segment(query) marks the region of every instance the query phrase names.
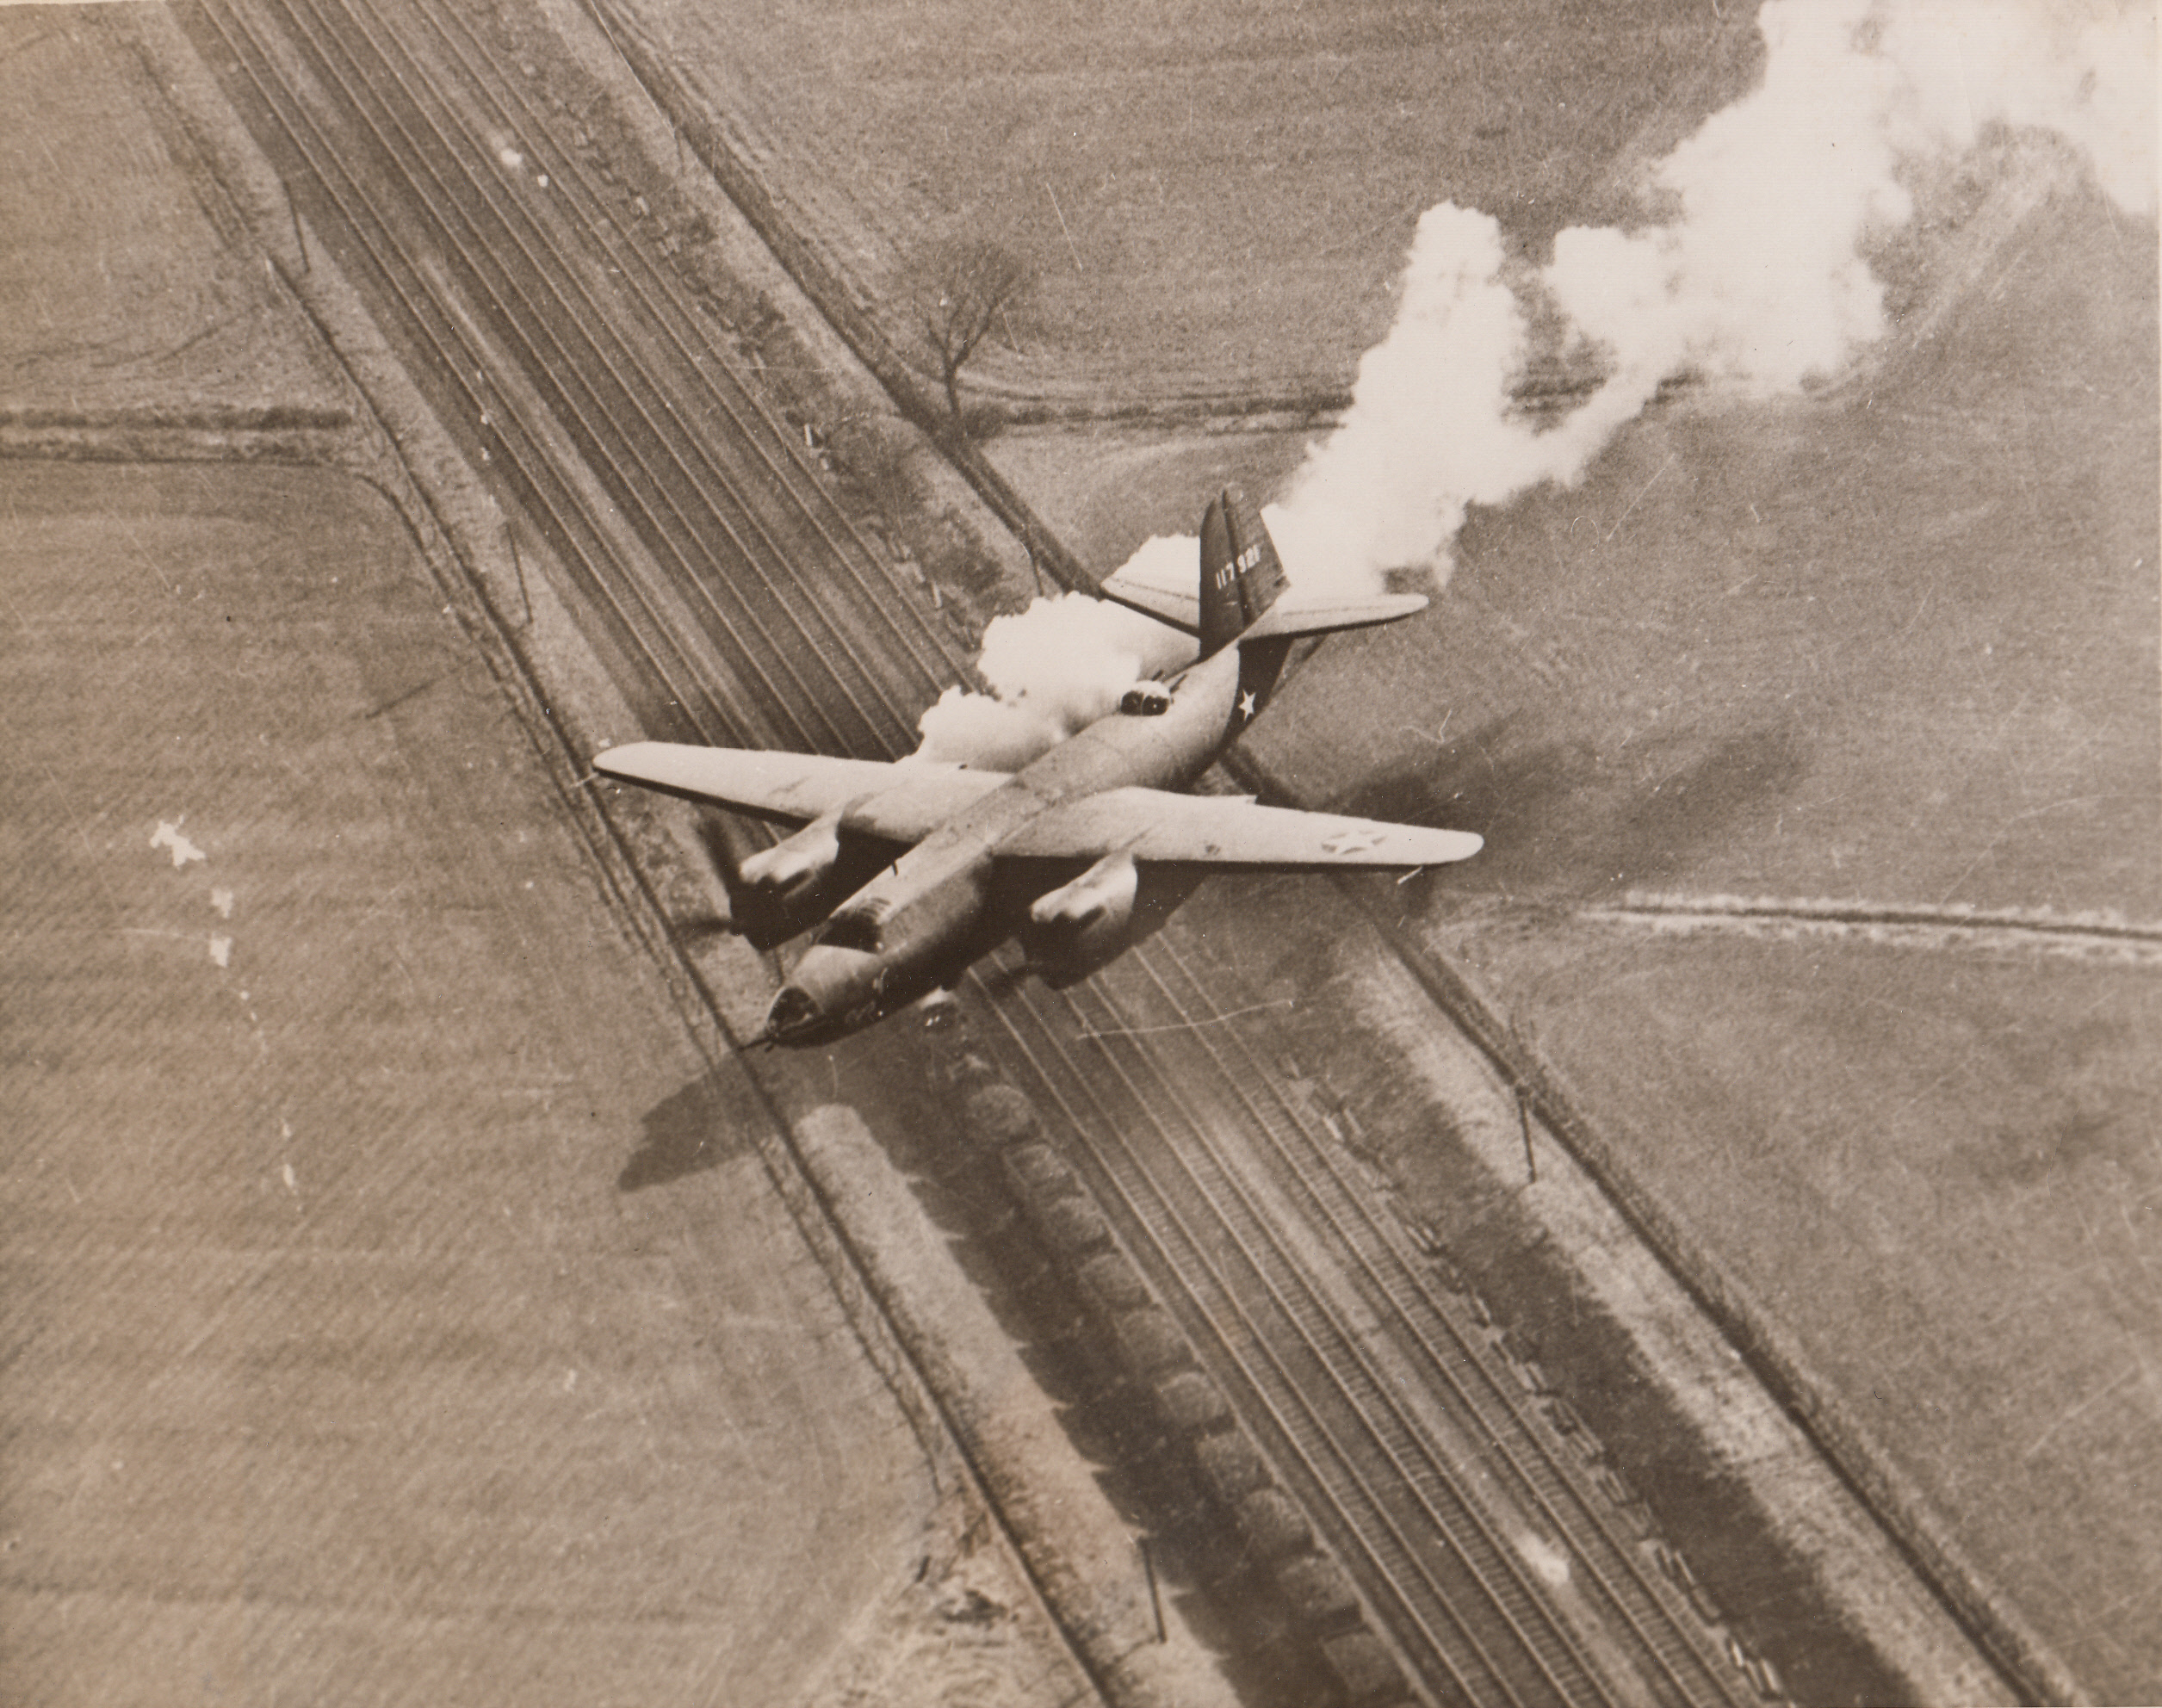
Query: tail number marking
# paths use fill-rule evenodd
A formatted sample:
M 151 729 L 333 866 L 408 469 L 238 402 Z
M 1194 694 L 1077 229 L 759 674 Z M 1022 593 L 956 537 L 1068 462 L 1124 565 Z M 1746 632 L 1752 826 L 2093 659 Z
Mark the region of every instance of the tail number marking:
M 1261 553 L 1259 543 L 1248 547 L 1234 559 L 1218 569 L 1214 575 L 1214 586 L 1219 590 L 1231 584 L 1236 579 L 1257 565 Z

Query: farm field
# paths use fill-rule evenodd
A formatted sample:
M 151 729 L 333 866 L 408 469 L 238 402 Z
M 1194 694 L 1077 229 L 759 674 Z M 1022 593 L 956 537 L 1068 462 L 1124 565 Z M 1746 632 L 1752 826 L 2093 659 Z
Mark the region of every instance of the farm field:
M 130 54 L 96 45 L 67 9 L 23 9 L 0 26 L 9 106 L 0 129 L 0 422 L 94 419 L 123 412 L 136 419 L 195 421 L 265 416 L 305 418 L 344 407 L 327 354 L 279 303 L 261 259 L 233 247 L 229 214 L 201 201 L 158 134 L 139 119 L 146 74 Z M 85 115 L 114 115 L 103 135 L 85 137 Z
M 393 511 L 370 490 L 338 474 L 189 467 L 145 470 L 0 464 L 14 639 L 5 708 L 11 814 L 0 852 L 19 925 L 11 960 L 6 1204 L 6 1553 L 0 1612 L 11 1699 L 109 1703 L 241 1699 L 530 1700 L 579 1675 L 667 1692 L 728 1675 L 764 1699 L 787 1699 L 832 1664 L 844 1631 L 908 1571 L 936 1498 L 917 1441 L 865 1358 L 743 1134 L 763 1114 L 740 1080 L 709 1076 L 644 954 L 619 932 L 496 684 L 436 606 Z M 626 1190 L 620 1177 L 643 1144 L 707 1145 L 712 1166 L 659 1190 Z
M 1750 10 L 1670 1 L 1615 9 L 1565 3 L 1438 8 L 1388 0 L 1320 9 L 1292 3 L 1013 9 L 959 0 L 850 9 L 791 3 L 762 10 L 754 28 L 734 12 L 678 0 L 625 0 L 612 9 L 690 75 L 805 236 L 824 250 L 905 349 L 909 269 L 943 236 L 989 237 L 1031 259 L 1041 276 L 1033 311 L 978 356 L 974 381 L 1004 393 L 1107 404 L 1339 391 L 1390 321 L 1403 253 L 1418 213 L 1446 195 L 1496 214 L 1513 238 L 1537 251 L 1564 224 L 1620 213 L 1619 185 L 1631 162 L 1656 156 L 1746 84 L 1755 53 Z

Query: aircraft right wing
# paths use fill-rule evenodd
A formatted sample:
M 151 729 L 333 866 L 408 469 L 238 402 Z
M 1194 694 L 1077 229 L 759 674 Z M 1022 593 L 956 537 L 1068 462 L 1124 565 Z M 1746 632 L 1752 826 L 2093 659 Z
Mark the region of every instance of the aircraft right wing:
M 847 828 L 911 845 L 1008 778 L 1007 773 L 925 763 L 888 763 L 768 751 L 737 750 L 643 740 L 604 750 L 593 760 L 594 770 L 680 796 L 718 804 L 759 819 L 796 826 L 841 808 Z
M 997 856 L 1019 858 L 1090 858 L 1123 851 L 1141 861 L 1292 869 L 1335 867 L 1407 868 L 1447 863 L 1469 858 L 1483 846 L 1483 839 L 1474 833 L 1257 805 L 1244 798 L 1180 794 L 1128 786 L 1070 800 L 1050 808 L 998 845 Z

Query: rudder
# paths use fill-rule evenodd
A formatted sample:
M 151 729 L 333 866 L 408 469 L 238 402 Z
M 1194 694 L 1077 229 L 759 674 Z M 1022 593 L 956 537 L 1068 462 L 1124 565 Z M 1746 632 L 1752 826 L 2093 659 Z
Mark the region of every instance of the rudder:
M 1199 622 L 1200 657 L 1207 658 L 1231 643 L 1270 610 L 1287 585 L 1278 553 L 1257 511 L 1239 487 L 1229 486 L 1209 504 L 1201 526 Z

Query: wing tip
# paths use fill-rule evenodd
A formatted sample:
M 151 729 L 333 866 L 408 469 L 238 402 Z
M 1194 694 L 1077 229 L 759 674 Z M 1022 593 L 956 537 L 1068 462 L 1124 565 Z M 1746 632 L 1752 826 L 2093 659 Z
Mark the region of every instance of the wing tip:
M 648 741 L 641 740 L 626 743 L 604 745 L 594 752 L 590 762 L 592 770 L 610 776 L 623 776 L 626 763 L 635 765 L 641 750 L 660 745 Z

